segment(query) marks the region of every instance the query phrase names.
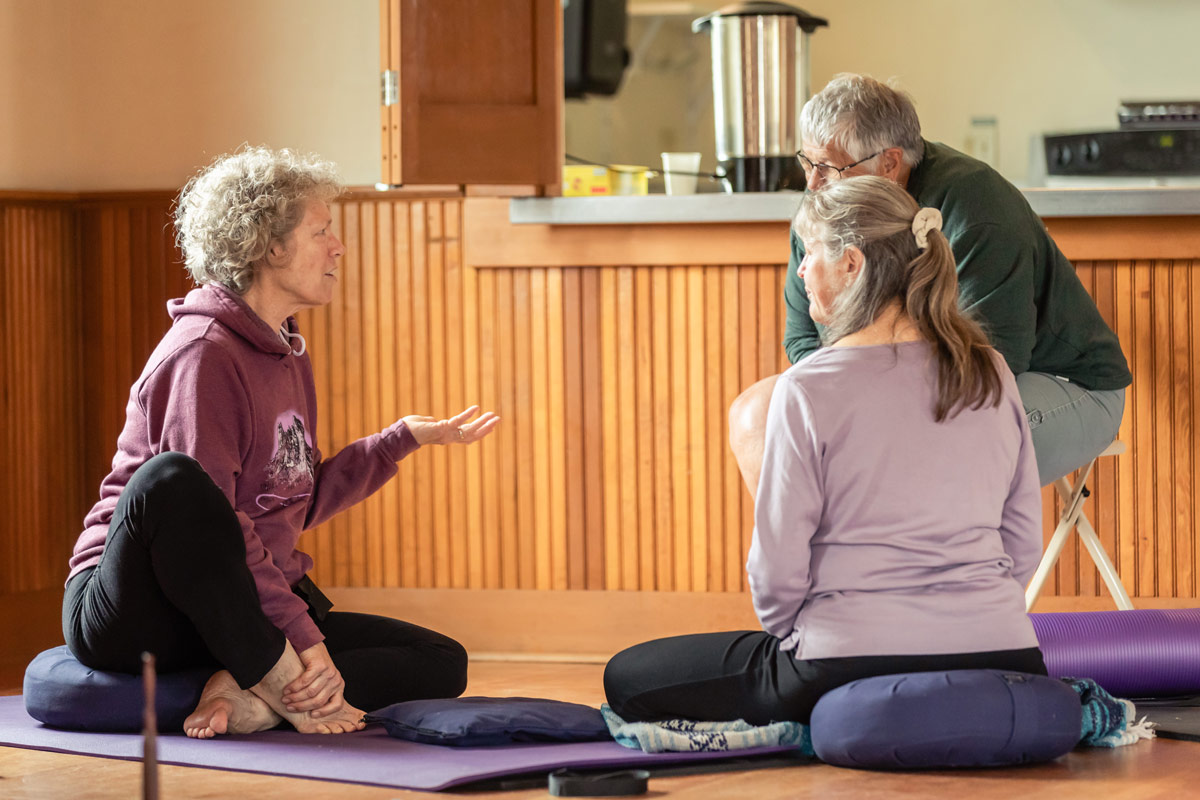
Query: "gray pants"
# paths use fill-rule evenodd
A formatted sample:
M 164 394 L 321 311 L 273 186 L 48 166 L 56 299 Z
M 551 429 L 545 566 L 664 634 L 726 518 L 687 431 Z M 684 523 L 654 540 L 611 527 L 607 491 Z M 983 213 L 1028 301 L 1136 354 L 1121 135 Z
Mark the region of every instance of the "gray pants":
M 1015 377 L 1031 430 L 1041 485 L 1045 486 L 1086 464 L 1101 452 L 1116 438 L 1124 410 L 1125 390 L 1089 390 L 1067 380 L 1046 373 L 1026 372 Z

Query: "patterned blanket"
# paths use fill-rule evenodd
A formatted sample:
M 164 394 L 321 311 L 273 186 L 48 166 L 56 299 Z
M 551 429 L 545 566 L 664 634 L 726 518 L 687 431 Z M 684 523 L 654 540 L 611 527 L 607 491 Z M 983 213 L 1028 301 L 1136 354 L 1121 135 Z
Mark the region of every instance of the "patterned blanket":
M 762 726 L 753 726 L 743 720 L 723 722 L 703 722 L 680 719 L 652 722 L 626 722 L 605 703 L 600 709 L 611 734 L 618 743 L 626 747 L 650 753 L 690 751 L 727 751 L 761 746 L 788 745 L 798 747 L 807 755 L 814 755 L 809 727 L 796 722 L 776 722 Z M 1091 679 L 1063 678 L 1079 694 L 1083 712 L 1080 745 L 1099 747 L 1119 747 L 1154 737 L 1154 724 L 1144 718 L 1135 722 L 1136 709 L 1131 701 L 1113 697 Z

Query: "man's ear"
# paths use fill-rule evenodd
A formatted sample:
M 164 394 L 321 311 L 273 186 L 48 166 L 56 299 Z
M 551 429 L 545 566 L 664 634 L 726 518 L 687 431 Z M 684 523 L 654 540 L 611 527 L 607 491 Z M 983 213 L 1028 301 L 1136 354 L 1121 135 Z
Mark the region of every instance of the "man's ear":
M 898 147 L 884 149 L 879 156 L 879 176 L 900 183 L 900 179 L 906 168 L 903 159 L 903 149 Z

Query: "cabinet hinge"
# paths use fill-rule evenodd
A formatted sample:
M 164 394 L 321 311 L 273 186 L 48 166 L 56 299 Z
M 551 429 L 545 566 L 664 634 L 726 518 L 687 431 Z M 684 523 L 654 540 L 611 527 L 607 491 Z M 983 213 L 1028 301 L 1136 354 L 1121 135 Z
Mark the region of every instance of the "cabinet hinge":
M 384 107 L 395 105 L 399 102 L 399 75 L 397 70 L 386 70 L 381 73 L 381 98 L 382 104 Z

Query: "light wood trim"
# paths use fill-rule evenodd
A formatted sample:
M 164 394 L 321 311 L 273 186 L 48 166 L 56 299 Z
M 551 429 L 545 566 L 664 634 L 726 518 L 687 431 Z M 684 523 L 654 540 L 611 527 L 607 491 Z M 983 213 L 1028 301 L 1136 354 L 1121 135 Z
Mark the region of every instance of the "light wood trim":
M 322 587 L 339 610 L 384 614 L 439 631 L 460 641 L 474 657 L 494 653 L 520 654 L 551 653 L 602 660 L 627 647 L 651 639 L 682 634 L 738 630 L 760 630 L 748 593 L 721 592 L 480 590 L 332 588 Z M 1034 609 L 1035 613 L 1114 610 L 1107 597 L 1044 598 L 1040 599 Z M 1137 603 L 1139 608 L 1187 608 L 1194 605 L 1183 598 L 1147 598 Z
M 605 542 L 593 533 L 604 528 L 606 493 L 605 472 L 604 418 L 602 409 L 601 350 L 601 329 L 599 303 L 601 280 L 600 269 L 582 269 L 580 305 L 582 309 L 581 320 L 584 326 L 579 338 L 578 361 L 583 366 L 580 386 L 582 393 L 585 488 L 584 492 L 585 514 L 583 518 L 584 527 L 572 536 L 580 559 L 584 564 L 584 582 L 572 588 L 600 589 L 605 587 Z
M 634 410 L 636 435 L 631 437 L 636 447 L 637 473 L 640 477 L 653 475 L 655 457 L 654 444 L 654 376 L 651 357 L 651 320 L 654 313 L 651 291 L 651 269 L 639 266 L 634 272 L 634 289 L 633 328 L 636 332 L 633 355 L 635 390 Z M 637 552 L 637 585 L 644 589 L 656 589 L 655 487 L 652 480 L 644 478 L 635 482 L 639 534 Z
M 1060 249 L 1071 261 L 1150 259 L 1178 260 L 1200 258 L 1200 216 L 1167 216 L 1159 217 L 1119 218 L 1103 217 L 1056 217 L 1043 220 L 1047 229 Z
M 447 402 L 447 377 L 449 369 L 446 336 L 445 234 L 442 201 L 428 203 L 426 208 L 427 232 L 427 296 L 421 300 L 426 304 L 427 327 L 427 354 L 429 373 L 429 402 L 424 413 L 437 417 L 446 417 L 453 412 Z M 450 587 L 451 565 L 449 516 L 450 494 L 447 449 L 442 447 L 434 447 L 421 454 L 431 465 L 431 494 L 427 496 L 433 521 L 428 546 L 428 557 L 432 563 L 434 586 Z
M 717 264 L 785 264 L 788 257 L 788 226 L 787 222 L 765 223 L 708 223 L 701 225 L 652 224 L 620 226 L 602 225 L 588 226 L 514 225 L 509 223 L 508 198 L 468 197 L 464 204 L 464 234 L 468 249 L 466 256 L 471 267 L 555 267 L 574 266 Z
M 554 270 L 546 273 L 546 316 L 544 340 L 547 363 L 547 415 L 545 419 L 548 468 L 548 482 L 541 490 L 548 495 L 545 501 L 548 505 L 550 579 L 548 588 L 562 590 L 568 589 L 568 549 L 566 491 L 567 486 L 564 393 L 565 375 L 564 336 L 549 336 L 549 330 L 561 331 L 563 327 L 563 310 L 562 271 Z M 574 479 L 569 482 L 578 489 L 580 480 Z M 571 446 L 579 446 L 576 439 Z
M 389 106 L 381 106 L 381 178 L 384 183 L 396 185 L 402 183 L 400 158 L 401 151 L 400 111 L 402 104 L 398 95 L 396 104 Z M 399 70 L 401 62 L 400 53 L 401 29 L 400 0 L 380 0 L 380 55 L 381 71 Z M 398 94 L 403 91 L 403 86 L 398 86 Z
M 323 588 L 340 610 L 384 614 L 437 630 L 458 640 L 472 653 L 564 653 L 606 656 L 644 640 L 683 633 L 758 628 L 748 595 L 698 592 L 557 591 L 488 589 L 467 591 L 432 589 L 367 589 L 343 587 Z
M 639 531 L 637 479 L 638 474 L 636 404 L 636 373 L 634 307 L 634 279 L 632 267 L 617 267 L 616 297 L 617 371 L 617 423 L 615 429 L 606 432 L 606 436 L 618 433 L 619 471 L 619 484 L 616 488 L 620 499 L 620 529 L 619 568 L 622 586 L 629 589 L 640 588 L 639 541 L 642 536 L 652 536 L 651 531 Z
M 532 471 L 534 477 L 532 481 L 535 559 L 534 586 L 538 589 L 551 589 L 554 566 L 551 543 L 550 462 L 549 428 L 548 423 L 550 399 L 549 370 L 547 347 L 547 315 L 546 270 L 530 270 L 530 345 L 531 409 Z
M 603 418 L 602 425 L 604 464 L 604 511 L 603 515 L 604 533 L 604 586 L 615 589 L 624 588 L 620 567 L 622 532 L 620 510 L 620 438 L 612 434 L 619 429 L 619 386 L 616 301 L 616 270 L 604 270 L 601 274 L 599 288 L 600 305 L 599 324 L 601 347 L 600 367 L 601 371 L 599 384 L 602 395 Z
M 465 204 L 466 239 L 474 246 L 468 255 L 470 265 L 477 267 L 534 266 L 601 266 L 617 264 L 662 265 L 704 264 L 723 265 L 785 264 L 789 256 L 787 222 L 617 225 L 564 225 L 510 224 L 507 198 L 470 197 Z M 1101 217 L 1049 218 L 1043 222 L 1060 248 L 1071 261 L 1132 258 L 1179 259 L 1200 258 L 1200 217 L 1179 217 L 1143 217 L 1135 221 Z
M 363 202 L 403 201 L 460 198 L 464 196 L 464 186 L 449 184 L 434 185 L 426 184 L 409 186 L 391 185 L 382 187 L 375 185 L 354 185 L 346 187 L 339 199 L 344 202 L 358 201 Z

